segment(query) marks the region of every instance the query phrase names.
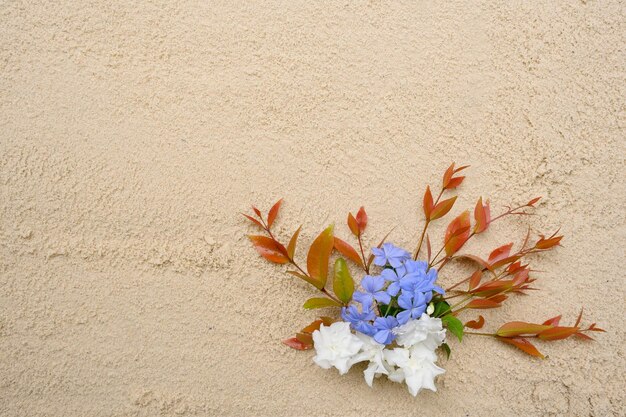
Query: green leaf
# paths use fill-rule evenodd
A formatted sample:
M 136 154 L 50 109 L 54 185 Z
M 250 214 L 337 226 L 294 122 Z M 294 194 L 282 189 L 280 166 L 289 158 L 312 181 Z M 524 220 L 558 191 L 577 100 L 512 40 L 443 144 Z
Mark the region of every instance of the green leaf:
M 304 303 L 303 307 L 306 309 L 312 309 L 328 307 L 341 306 L 340 304 L 333 300 L 328 298 L 311 298 Z
M 338 258 L 335 263 L 334 268 L 333 290 L 336 295 L 342 302 L 347 303 L 351 300 L 354 290 L 354 282 L 347 265 L 346 261 L 342 258 Z
M 440 301 L 435 302 L 435 309 L 432 316 L 435 317 L 440 317 L 450 311 L 450 304 L 445 301 L 442 300 Z
M 451 354 L 451 350 L 448 344 L 447 343 L 443 343 L 441 346 L 446 354 L 448 360 Z
M 381 317 L 390 316 L 396 316 L 399 311 L 400 313 L 400 308 L 393 306 L 383 304 L 379 304 L 378 306 L 380 314 Z
M 458 318 L 450 314 L 448 314 L 441 319 L 445 327 L 461 341 L 462 341 L 464 325 Z

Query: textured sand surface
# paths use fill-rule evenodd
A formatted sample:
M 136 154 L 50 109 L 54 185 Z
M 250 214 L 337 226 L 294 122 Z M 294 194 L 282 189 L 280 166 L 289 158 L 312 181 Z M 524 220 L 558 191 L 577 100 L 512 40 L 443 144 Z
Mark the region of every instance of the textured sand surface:
M 626 6 L 620 1 L 420 2 L 235 2 L 73 1 L 41 2 L 3 1 L 0 12 L 0 416 L 18 416 L 323 415 L 328 416 L 399 415 L 502 416 L 513 415 L 625 415 L 624 282 L 625 244 Z M 339 235 L 348 238 L 345 214 L 365 204 L 370 216 L 368 243 L 374 243 L 395 225 L 391 240 L 412 249 L 421 223 L 419 207 L 424 186 L 435 183 L 452 160 L 473 165 L 454 212 L 459 212 L 481 195 L 491 199 L 495 213 L 507 204 L 543 194 L 538 216 L 497 223 L 489 235 L 475 240 L 470 248 L 483 255 L 497 245 L 522 238 L 529 220 L 535 232 L 563 229 L 565 247 L 535 260 L 541 291 L 526 299 L 514 298 L 502 310 L 485 312 L 489 330 L 508 319 L 542 320 L 562 312 L 571 323 L 584 304 L 587 316 L 609 331 L 592 344 L 569 340 L 539 347 L 550 357 L 540 362 L 483 337 L 452 344 L 453 353 L 436 394 L 428 392 L 414 399 L 399 385 L 378 379 L 373 390 L 367 387 L 358 368 L 343 377 L 312 365 L 312 352 L 292 352 L 278 342 L 316 316 L 300 308 L 311 290 L 258 258 L 244 235 L 253 231 L 238 214 L 254 203 L 266 210 L 279 196 L 286 199 L 276 230 L 285 238 L 303 221 L 302 242 L 307 242 L 333 221 Z M 450 283 L 458 269 L 450 268 L 440 279 Z M 439 241 L 442 227 L 434 227 L 433 240 Z

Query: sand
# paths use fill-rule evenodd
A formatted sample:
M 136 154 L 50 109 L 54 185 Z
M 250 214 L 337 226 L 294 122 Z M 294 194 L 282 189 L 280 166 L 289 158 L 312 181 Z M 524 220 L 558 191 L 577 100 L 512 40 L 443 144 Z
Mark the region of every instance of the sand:
M 290 416 L 437 415 L 464 416 L 625 415 L 624 284 L 625 245 L 626 7 L 620 1 L 446 2 L 215 2 L 7 2 L 0 8 L 0 416 Z M 561 313 L 570 324 L 584 305 L 586 323 L 592 320 L 609 331 L 592 344 L 573 340 L 539 345 L 549 358 L 541 362 L 488 339 L 467 337 L 461 345 L 455 341 L 437 392 L 411 397 L 402 386 L 378 379 L 370 390 L 358 368 L 342 377 L 314 366 L 311 352 L 291 351 L 279 343 L 317 315 L 300 307 L 313 292 L 255 254 L 245 235 L 254 231 L 239 214 L 253 203 L 265 210 L 280 197 L 286 199 L 275 229 L 285 239 L 302 223 L 300 259 L 308 242 L 331 222 L 347 240 L 346 214 L 364 204 L 370 217 L 366 241 L 371 246 L 395 225 L 391 240 L 412 249 L 422 223 L 419 207 L 425 185 L 437 186 L 441 174 L 451 161 L 472 165 L 453 213 L 472 207 L 478 196 L 491 199 L 494 212 L 539 194 L 544 197 L 535 217 L 502 221 L 467 249 L 484 256 L 495 246 L 522 238 L 529 223 L 534 234 L 562 228 L 564 247 L 533 260 L 541 290 L 526 298 L 515 297 L 500 311 L 484 311 L 488 331 L 511 319 L 538 321 Z M 441 275 L 447 284 L 464 271 L 454 267 Z M 437 224 L 431 236 L 440 243 L 443 224 Z

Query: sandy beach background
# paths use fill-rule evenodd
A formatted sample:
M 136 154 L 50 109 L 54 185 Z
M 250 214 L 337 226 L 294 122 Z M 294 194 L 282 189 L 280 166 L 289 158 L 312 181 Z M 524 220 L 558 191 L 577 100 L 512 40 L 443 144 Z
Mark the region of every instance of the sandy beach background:
M 547 415 L 608 416 L 626 415 L 624 263 L 625 247 L 626 6 L 620 1 L 447 2 L 385 1 L 330 2 L 76 1 L 40 2 L 4 1 L 0 5 L 0 414 L 4 416 L 299 416 L 428 415 L 473 416 Z M 593 344 L 570 340 L 539 346 L 550 358 L 537 361 L 495 341 L 468 337 L 461 346 L 455 342 L 437 393 L 426 392 L 414 400 L 402 386 L 380 379 L 371 390 L 357 368 L 344 377 L 314 366 L 311 352 L 295 352 L 278 343 L 317 315 L 300 308 L 311 290 L 258 257 L 244 235 L 253 231 L 238 213 L 255 203 L 265 210 L 280 197 L 286 199 L 276 229 L 285 238 L 303 222 L 302 242 L 307 242 L 333 221 L 340 236 L 348 237 L 345 215 L 364 204 L 370 216 L 367 243 L 374 244 L 395 225 L 391 240 L 412 249 L 421 226 L 420 201 L 426 184 L 436 184 L 451 161 L 472 165 L 454 212 L 471 207 L 479 196 L 491 199 L 494 212 L 537 195 L 544 196 L 535 217 L 502 221 L 470 247 L 483 256 L 497 245 L 521 239 L 529 222 L 534 233 L 562 229 L 564 247 L 534 260 L 541 290 L 529 298 L 514 298 L 501 310 L 484 312 L 488 330 L 512 318 L 537 322 L 561 313 L 570 324 L 584 305 L 586 318 L 609 330 Z M 442 224 L 430 235 L 439 243 Z M 440 280 L 452 283 L 453 267 Z

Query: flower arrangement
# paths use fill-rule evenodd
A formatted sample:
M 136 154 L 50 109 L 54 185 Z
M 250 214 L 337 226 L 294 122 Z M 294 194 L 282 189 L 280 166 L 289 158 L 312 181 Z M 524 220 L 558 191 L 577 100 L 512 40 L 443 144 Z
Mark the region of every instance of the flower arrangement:
M 308 299 L 304 304 L 304 309 L 335 308 L 339 317 L 322 316 L 282 343 L 296 350 L 316 349 L 314 362 L 323 369 L 335 368 L 343 375 L 356 363 L 365 362 L 364 378 L 371 388 L 375 377 L 386 375 L 389 380 L 406 384 L 410 393 L 415 396 L 423 389 L 436 390 L 434 379 L 445 371 L 437 364 L 437 350 L 441 349 L 449 358 L 451 350 L 445 339 L 448 331 L 461 342 L 465 335 L 487 336 L 517 348 L 531 356 L 545 358 L 530 340 L 535 339 L 548 342 L 573 337 L 593 341 L 588 332 L 604 332 L 593 323 L 584 329 L 581 325 L 582 310 L 573 326 L 562 326 L 560 315 L 539 323 L 516 321 L 501 324 L 494 333 L 476 332 L 486 324 L 483 315 L 463 323 L 460 313 L 500 307 L 511 295 L 524 294 L 536 289 L 532 285 L 536 280 L 527 260 L 530 255 L 547 251 L 559 245 L 562 238 L 557 231 L 548 237 L 541 235 L 531 244 L 530 231 L 517 250 L 513 250 L 513 242 L 495 248 L 485 260 L 477 255 L 458 253 L 470 239 L 486 231 L 492 223 L 508 216 L 529 214 L 540 198 L 536 198 L 491 218 L 490 203 L 479 198 L 474 208 L 472 225 L 470 212 L 466 210 L 450 222 L 446 229 L 442 247 L 433 255 L 428 226 L 451 212 L 457 197 L 441 198 L 447 193 L 455 191 L 466 177 L 457 174 L 468 166 L 456 167 L 453 163 L 444 173 L 441 189 L 435 199 L 427 186 L 423 199 L 424 224 L 414 254 L 387 242 L 388 233 L 367 257 L 362 244 L 369 217 L 362 206 L 355 215 L 348 213 L 347 224 L 358 245 L 358 249 L 336 236 L 332 225 L 319 234 L 308 250 L 305 269 L 295 260 L 296 246 L 301 228 L 297 229 L 285 247 L 273 234 L 272 227 L 281 207 L 282 199 L 274 204 L 266 218 L 253 206 L 254 215 L 243 215 L 266 234 L 248 236 L 258 253 L 268 261 L 293 267 L 285 272 L 309 283 L 321 296 Z M 466 260 L 475 266 L 473 274 L 443 289 L 437 281 L 446 264 L 457 260 Z M 357 291 L 348 261 L 364 273 Z M 340 254 L 335 261 L 329 281 L 329 263 L 334 250 Z M 425 259 L 418 260 L 425 245 Z

